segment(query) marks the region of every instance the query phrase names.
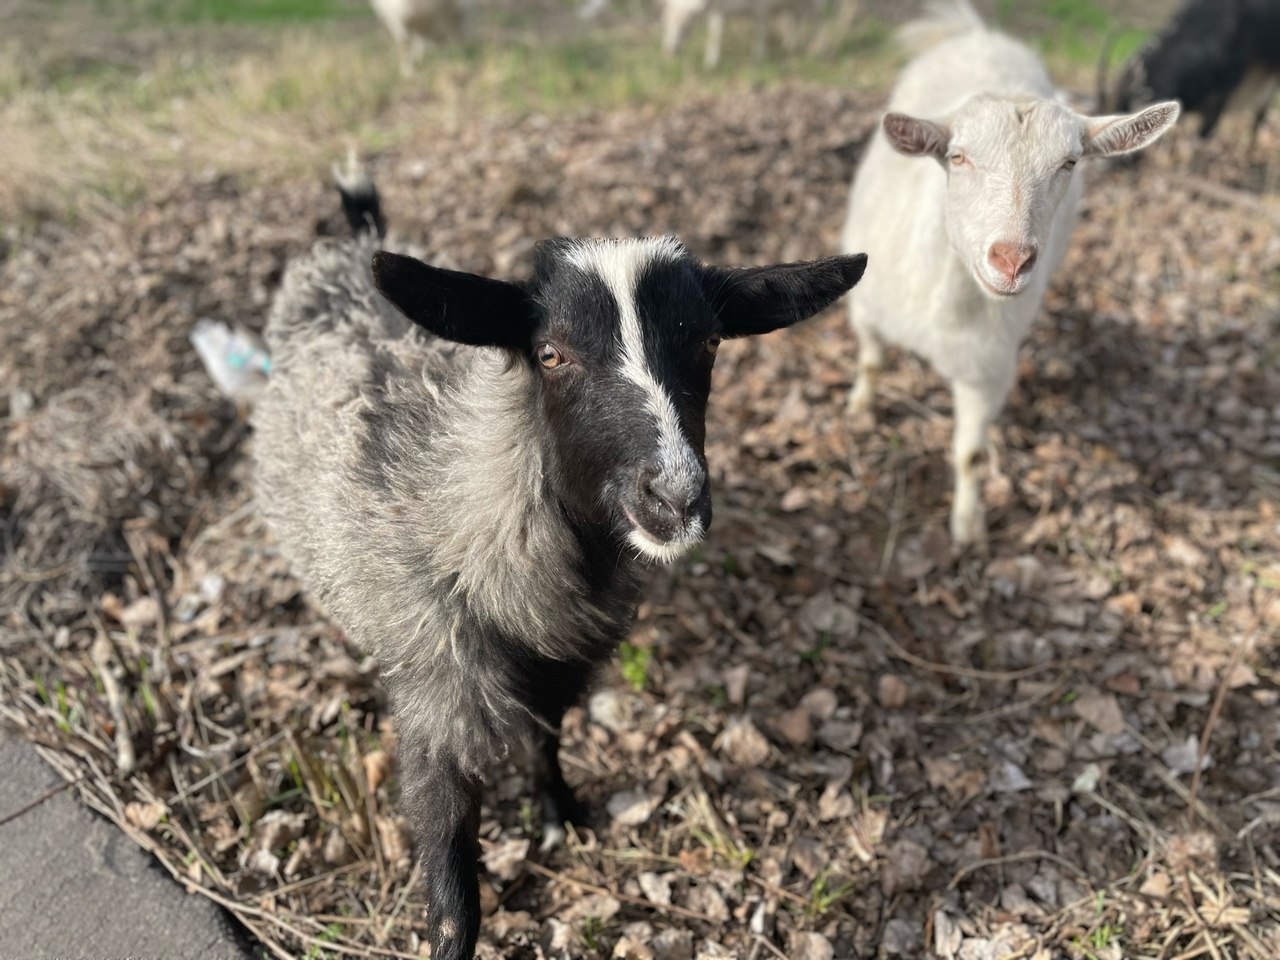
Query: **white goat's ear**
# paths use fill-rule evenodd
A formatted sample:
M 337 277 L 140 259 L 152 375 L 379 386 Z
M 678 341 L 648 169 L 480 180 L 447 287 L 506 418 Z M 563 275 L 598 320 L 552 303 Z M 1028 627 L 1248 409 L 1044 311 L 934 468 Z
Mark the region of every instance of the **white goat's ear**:
M 940 159 L 945 157 L 951 134 L 948 128 L 938 123 L 898 113 L 887 113 L 883 120 L 883 127 L 890 145 L 900 153 L 910 156 L 930 156 Z
M 373 255 L 372 268 L 375 285 L 381 294 L 410 320 L 437 336 L 460 343 L 479 346 L 493 346 L 524 350 L 529 348 L 536 319 L 536 307 L 525 290 L 514 284 L 470 274 L 431 266 L 412 257 L 381 251 Z
M 1174 100 L 1153 105 L 1133 114 L 1087 118 L 1084 140 L 1084 155 L 1100 157 L 1121 155 L 1142 149 L 1151 144 L 1173 126 L 1180 113 L 1180 104 Z
M 817 314 L 837 300 L 861 279 L 868 259 L 865 254 L 832 257 L 820 260 L 741 269 L 704 266 L 703 284 L 706 295 L 721 321 L 723 337 L 737 337 L 764 333 L 794 324 Z

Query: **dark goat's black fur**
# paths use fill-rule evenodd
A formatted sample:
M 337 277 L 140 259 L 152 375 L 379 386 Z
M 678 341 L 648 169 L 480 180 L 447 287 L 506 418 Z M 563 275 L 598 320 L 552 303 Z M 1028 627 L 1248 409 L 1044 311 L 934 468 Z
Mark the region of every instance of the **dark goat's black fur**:
M 548 831 L 583 815 L 558 763 L 560 723 L 627 635 L 640 594 L 640 558 L 669 561 L 694 548 L 711 522 L 711 499 L 704 452 L 705 416 L 716 350 L 722 337 L 747 336 L 789 326 L 831 304 L 860 279 L 867 258 L 848 255 L 810 263 L 732 270 L 702 264 L 673 239 L 551 241 L 536 247 L 533 278 L 517 284 L 442 269 L 373 247 L 367 226 L 381 223 L 378 207 L 347 205 L 357 239 L 321 245 L 289 266 L 267 326 L 273 372 L 255 411 L 258 501 L 284 552 L 327 613 L 376 656 L 397 716 L 402 809 L 414 824 L 428 895 L 427 937 L 434 960 L 469 960 L 480 925 L 477 836 L 484 776 L 519 741 L 532 745 Z M 344 178 L 344 206 L 352 202 L 352 176 Z
M 1280 0 L 1187 0 L 1163 30 L 1133 55 L 1126 64 L 1110 97 L 1101 91 L 1105 108 L 1121 113 L 1157 100 L 1178 99 L 1185 109 L 1201 115 L 1200 136 L 1210 137 L 1232 98 L 1251 71 L 1260 71 L 1280 78 Z M 1254 119 L 1254 136 L 1264 119 L 1270 101 L 1260 104 Z

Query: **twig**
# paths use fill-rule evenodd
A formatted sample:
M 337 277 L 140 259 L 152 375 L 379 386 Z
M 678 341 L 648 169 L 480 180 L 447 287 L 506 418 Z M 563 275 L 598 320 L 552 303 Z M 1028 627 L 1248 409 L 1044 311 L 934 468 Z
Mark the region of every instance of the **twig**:
M 124 708 L 124 699 L 112 668 L 111 661 L 113 650 L 109 640 L 105 634 L 99 634 L 91 646 L 91 658 L 98 670 L 114 725 L 114 736 L 117 766 L 122 776 L 132 773 L 136 765 L 136 753 L 131 739 L 127 715 Z
M 1191 888 L 1189 872 L 1184 871 L 1181 877 L 1187 908 L 1194 918 L 1201 926 L 1202 934 L 1212 956 L 1217 960 L 1223 960 L 1213 939 L 1213 930 L 1204 919 L 1196 905 L 1194 894 Z
M 1075 864 L 1060 855 L 1045 850 L 1032 850 L 1003 856 L 975 861 L 958 870 L 947 886 L 948 891 L 954 890 L 967 875 L 989 867 L 1033 860 L 1048 860 L 1073 872 L 1078 876 L 1087 878 L 1085 871 Z
M 784 953 L 766 937 L 761 934 L 752 934 L 756 943 L 761 945 L 774 955 L 782 960 L 790 960 L 785 953 Z
M 1229 681 L 1241 659 L 1246 647 L 1251 646 L 1257 629 L 1263 619 L 1261 610 L 1244 639 L 1234 647 L 1230 660 L 1221 675 L 1216 693 L 1199 742 L 1196 761 L 1189 789 L 1189 806 L 1195 813 L 1195 804 L 1201 780 L 1202 769 L 1212 732 L 1223 707 L 1228 689 Z
M 1066 670 L 1085 662 L 1084 658 L 1061 661 L 1053 661 L 1010 671 L 993 671 L 957 666 L 930 661 L 911 653 L 894 640 L 884 627 L 867 617 L 859 616 L 859 620 L 876 631 L 895 657 L 922 669 L 941 674 L 997 682 L 1012 682 L 1052 670 Z
M 82 773 L 76 777 L 50 788 L 34 799 L 11 813 L 7 814 L 0 818 L 0 826 L 3 826 L 19 818 L 60 793 L 81 782 L 84 778 L 84 774 Z
M 627 895 L 609 888 L 584 881 L 559 873 L 532 861 L 524 861 L 523 867 L 548 879 L 571 884 L 592 893 L 607 895 L 618 901 L 664 913 L 669 913 L 712 924 L 717 922 L 705 914 L 672 904 L 668 905 L 659 904 L 644 898 Z

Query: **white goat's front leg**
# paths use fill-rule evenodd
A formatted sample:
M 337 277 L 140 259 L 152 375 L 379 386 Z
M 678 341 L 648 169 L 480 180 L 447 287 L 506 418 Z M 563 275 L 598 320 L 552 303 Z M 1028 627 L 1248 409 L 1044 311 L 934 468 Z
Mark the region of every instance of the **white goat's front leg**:
M 973 385 L 956 382 L 952 385 L 955 410 L 953 449 L 955 474 L 954 497 L 950 519 L 951 534 L 955 544 L 962 545 L 985 540 L 986 532 L 980 497 L 977 459 L 984 447 L 988 427 L 1001 408 L 1011 385 Z
M 853 417 L 873 410 L 876 381 L 882 369 L 884 360 L 884 351 L 883 344 L 873 327 L 869 324 L 859 323 L 853 316 L 853 305 L 850 304 L 851 324 L 857 333 L 859 343 L 858 370 L 856 381 L 850 392 L 847 405 L 847 412 Z
M 678 2 L 674 0 L 666 0 L 663 9 L 663 32 L 662 47 L 664 54 L 673 58 L 678 52 L 682 42 L 685 30 L 692 15 L 687 4 Z
M 725 22 L 725 14 L 718 10 L 713 10 L 708 15 L 707 40 L 704 58 L 704 65 L 707 70 L 714 70 L 720 62 Z

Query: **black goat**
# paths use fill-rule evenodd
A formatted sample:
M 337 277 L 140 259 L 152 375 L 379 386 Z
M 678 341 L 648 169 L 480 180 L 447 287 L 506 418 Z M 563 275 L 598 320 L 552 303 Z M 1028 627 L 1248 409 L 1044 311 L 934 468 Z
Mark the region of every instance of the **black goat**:
M 1229 110 L 1252 110 L 1254 138 L 1280 85 L 1280 0 L 1186 0 L 1167 25 L 1128 60 L 1108 97 L 1104 70 L 1100 79 L 1100 102 L 1110 111 L 1123 112 L 1157 100 L 1179 99 L 1185 109 L 1201 115 L 1200 137 L 1210 137 L 1223 114 Z

